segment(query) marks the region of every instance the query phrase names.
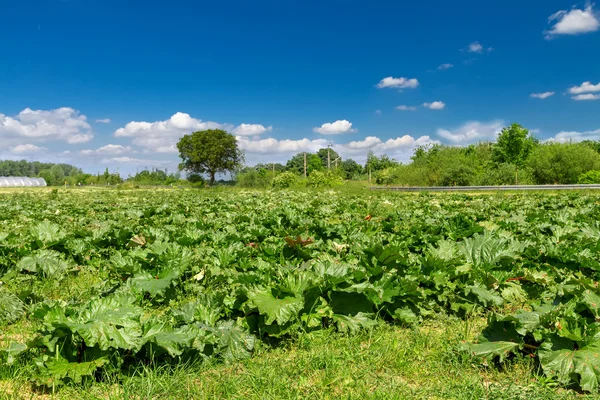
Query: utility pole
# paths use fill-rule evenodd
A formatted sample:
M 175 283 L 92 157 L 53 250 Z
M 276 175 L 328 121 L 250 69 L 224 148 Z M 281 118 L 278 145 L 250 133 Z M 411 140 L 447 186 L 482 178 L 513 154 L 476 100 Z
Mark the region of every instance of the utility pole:
M 332 169 L 331 168 L 330 155 L 330 149 L 332 145 L 332 143 L 330 142 L 328 143 L 327 154 L 328 170 Z
M 272 163 L 272 170 L 274 176 L 275 174 L 275 163 Z
M 307 175 L 307 161 L 306 152 L 304 152 L 304 175 L 305 179 Z

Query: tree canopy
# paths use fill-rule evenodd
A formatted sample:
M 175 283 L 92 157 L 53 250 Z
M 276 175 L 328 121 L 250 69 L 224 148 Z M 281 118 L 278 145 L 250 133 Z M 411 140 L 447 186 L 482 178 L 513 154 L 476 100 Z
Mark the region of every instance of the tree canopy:
M 179 166 L 180 170 L 195 174 L 207 173 L 210 177 L 209 184 L 214 184 L 216 173 L 222 173 L 229 172 L 233 173 L 237 168 L 241 166 L 243 159 L 243 155 L 238 146 L 235 136 L 223 130 L 217 129 L 198 131 L 181 138 L 177 145 L 182 162 Z

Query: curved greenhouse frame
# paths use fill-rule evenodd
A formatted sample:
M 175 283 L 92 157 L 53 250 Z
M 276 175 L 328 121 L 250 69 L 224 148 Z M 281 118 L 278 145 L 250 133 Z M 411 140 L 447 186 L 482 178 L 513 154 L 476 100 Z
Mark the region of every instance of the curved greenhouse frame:
M 0 177 L 0 187 L 43 187 L 47 186 L 46 181 L 42 178 L 15 177 Z

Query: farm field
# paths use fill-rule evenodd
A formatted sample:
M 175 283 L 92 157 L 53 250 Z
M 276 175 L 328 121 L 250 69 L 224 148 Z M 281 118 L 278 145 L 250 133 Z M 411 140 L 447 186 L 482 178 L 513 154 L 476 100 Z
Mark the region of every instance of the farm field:
M 0 191 L 0 398 L 529 398 L 571 398 L 598 397 L 600 373 L 600 222 L 599 196 L 592 192 L 449 194 L 406 194 L 357 190 L 298 191 L 45 189 Z

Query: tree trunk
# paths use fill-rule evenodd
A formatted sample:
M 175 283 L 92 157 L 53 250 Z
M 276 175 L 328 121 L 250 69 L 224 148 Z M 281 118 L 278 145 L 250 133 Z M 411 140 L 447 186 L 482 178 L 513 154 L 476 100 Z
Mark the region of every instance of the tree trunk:
M 212 171 L 210 173 L 210 178 L 209 185 L 212 186 L 213 186 L 215 179 L 215 173 L 216 172 Z

